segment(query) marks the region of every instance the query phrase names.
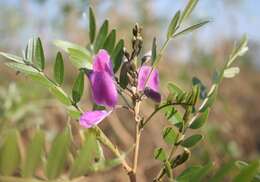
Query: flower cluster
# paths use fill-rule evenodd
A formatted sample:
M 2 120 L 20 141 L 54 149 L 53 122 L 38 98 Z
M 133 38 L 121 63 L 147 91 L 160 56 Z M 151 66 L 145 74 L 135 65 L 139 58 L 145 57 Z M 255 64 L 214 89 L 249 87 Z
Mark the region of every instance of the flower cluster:
M 115 76 L 113 70 L 112 62 L 111 61 L 110 56 L 107 51 L 102 49 L 97 54 L 94 58 L 93 63 L 93 69 L 88 72 L 88 79 L 89 79 L 92 91 L 92 97 L 95 104 L 104 106 L 110 109 L 106 110 L 102 110 L 86 111 L 80 118 L 80 125 L 86 128 L 90 128 L 100 123 L 105 118 L 112 113 L 115 107 L 118 102 L 118 95 L 117 84 L 115 80 Z M 142 92 L 148 97 L 152 99 L 157 102 L 161 102 L 161 96 L 159 93 L 159 75 L 158 70 L 152 68 L 151 66 L 144 65 L 139 68 L 138 72 L 138 76 L 136 88 L 138 92 Z

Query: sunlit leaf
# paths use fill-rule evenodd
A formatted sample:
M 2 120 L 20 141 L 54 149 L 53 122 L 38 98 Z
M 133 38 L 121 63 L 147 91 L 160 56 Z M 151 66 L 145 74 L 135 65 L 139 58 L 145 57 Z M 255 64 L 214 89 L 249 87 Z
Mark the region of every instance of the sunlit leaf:
M 202 140 L 203 136 L 199 134 L 194 134 L 196 135 L 193 135 L 184 140 L 181 144 L 183 146 L 187 148 L 190 148 L 194 146 L 199 142 Z
M 183 94 L 185 92 L 175 84 L 173 83 L 168 83 L 167 87 L 170 93 L 174 95 L 175 98 L 179 95 Z
M 172 127 L 168 127 L 163 130 L 163 134 L 162 135 L 164 140 L 167 144 L 171 144 L 171 145 L 175 144 L 178 134 L 177 131 L 175 131 Z
M 19 57 L 15 55 L 7 53 L 1 52 L 0 51 L 0 55 L 4 56 L 6 58 L 18 63 L 24 64 L 23 58 L 21 57 Z
M 165 161 L 167 159 L 166 154 L 166 153 L 163 148 L 156 148 L 154 151 L 154 158 L 161 161 Z
M 20 163 L 20 152 L 18 146 L 18 132 L 15 130 L 10 130 L 4 140 L 2 146 L 1 144 L 0 153 L 0 174 L 4 175 L 5 176 L 9 176 L 13 174 L 18 167 L 18 166 Z
M 199 109 L 200 112 L 204 112 L 207 108 L 210 108 L 213 104 L 217 96 L 218 88 L 218 87 L 215 83 L 211 88 L 209 92 L 208 93 L 207 98 L 204 100 Z
M 205 21 L 198 23 L 187 28 L 183 30 L 182 30 L 174 35 L 174 37 L 175 37 L 186 34 L 187 33 L 191 32 L 201 27 L 210 22 L 211 21 Z
M 224 70 L 224 72 L 223 77 L 228 78 L 232 78 L 236 76 L 238 73 L 239 75 L 240 70 L 239 67 L 230 67 L 232 68 L 228 68 Z
M 34 54 L 36 43 L 36 38 L 34 37 L 32 38 L 30 38 L 27 45 L 25 53 L 26 61 L 26 62 L 33 63 L 34 56 L 35 52 Z
M 12 62 L 9 62 L 5 63 L 7 66 L 15 70 L 25 74 L 26 75 L 34 75 L 39 74 L 38 70 L 37 70 L 34 68 L 30 66 L 23 64 Z
M 66 127 L 62 133 L 58 134 L 52 143 L 52 145 L 49 153 L 48 156 L 45 173 L 49 180 L 50 179 L 51 180 L 57 178 L 60 174 L 64 168 L 65 161 L 66 161 L 69 149 L 70 143 L 71 142 L 70 137 L 69 131 Z
M 114 28 L 109 34 L 106 39 L 104 44 L 103 48 L 107 50 L 110 55 L 111 55 L 115 45 L 116 41 L 116 31 Z
M 108 32 L 109 23 L 108 20 L 105 20 L 100 29 L 97 35 L 94 45 L 94 50 L 96 54 L 100 48 L 101 49 L 103 46 L 105 42 Z
M 124 42 L 121 38 L 121 41 L 120 39 L 113 51 L 111 58 L 113 63 L 113 67 L 114 73 L 116 73 L 120 67 L 121 63 L 122 65 L 124 53 L 123 50 L 124 46 Z
M 70 99 L 68 95 L 59 87 L 55 86 L 49 88 L 50 93 L 52 93 L 59 101 L 65 105 L 70 106 L 72 104 Z
M 96 29 L 96 24 L 95 15 L 92 9 L 92 7 L 90 7 L 89 10 L 89 33 L 90 41 L 91 45 L 93 43 L 95 39 Z
M 76 79 L 73 86 L 72 91 L 72 98 L 75 103 L 78 103 L 80 100 L 83 94 L 84 88 L 84 72 L 82 71 L 80 71 L 79 74 Z
M 58 52 L 56 58 L 54 68 L 54 78 L 56 82 L 60 85 L 63 83 L 64 79 L 64 65 L 62 55 L 60 52 Z
M 32 140 L 27 148 L 27 152 L 26 157 L 24 164 L 22 168 L 22 176 L 25 177 L 32 177 L 34 174 L 41 160 L 42 155 L 44 147 L 44 134 L 42 131 L 38 130 L 35 134 Z
M 194 129 L 198 129 L 198 128 L 202 127 L 207 120 L 209 113 L 209 109 L 207 108 L 206 110 L 201 113 L 199 113 L 199 116 L 195 118 L 194 122 L 193 120 L 190 126 L 190 128 Z
M 167 39 L 170 39 L 174 34 L 177 29 L 177 26 L 180 18 L 181 12 L 179 11 L 178 10 L 172 19 L 168 28 L 167 37 Z
M 198 2 L 198 0 L 189 0 L 188 4 L 186 6 L 181 15 L 180 22 L 181 22 L 188 17 L 189 17 L 189 16 L 195 7 Z

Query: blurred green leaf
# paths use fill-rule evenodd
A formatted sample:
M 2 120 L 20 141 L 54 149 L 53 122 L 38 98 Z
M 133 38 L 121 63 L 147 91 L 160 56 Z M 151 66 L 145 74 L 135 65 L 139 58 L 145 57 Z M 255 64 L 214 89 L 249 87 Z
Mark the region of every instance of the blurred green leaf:
M 178 136 L 177 130 L 176 132 L 172 127 L 166 127 L 168 128 L 164 128 L 163 133 L 163 138 L 166 143 L 172 145 L 174 145 Z
M 156 39 L 154 36 L 153 40 L 152 49 L 151 61 L 152 59 L 152 65 L 155 63 L 157 55 L 157 50 Z
M 116 31 L 114 28 L 109 34 L 106 39 L 104 44 L 103 48 L 107 50 L 110 55 L 111 55 L 115 45 L 116 41 Z
M 0 51 L 0 55 L 4 56 L 6 58 L 18 63 L 24 64 L 23 58 L 21 57 L 19 57 L 15 55 L 7 53 L 1 52 Z
M 181 12 L 179 11 L 178 10 L 172 19 L 168 28 L 167 37 L 167 39 L 173 38 L 172 37 L 177 29 L 178 23 L 180 18 Z
M 96 29 L 96 24 L 95 15 L 91 6 L 89 9 L 89 33 L 90 41 L 91 45 L 93 43 L 95 39 Z
M 54 40 L 54 44 L 58 47 L 62 49 L 69 54 L 71 63 L 77 68 L 86 68 L 91 69 L 92 67 L 92 56 L 90 52 L 88 50 L 81 46 L 70 42 L 60 40 L 56 40 L 55 42 Z
M 81 115 L 81 112 L 78 110 L 73 106 L 68 106 L 67 109 L 69 116 L 74 119 L 78 119 Z
M 189 0 L 189 1 L 181 15 L 180 21 L 181 23 L 184 19 L 188 18 L 191 13 L 197 4 L 198 2 L 198 0 Z
M 28 75 L 34 75 L 39 74 L 39 71 L 32 67 L 27 65 L 13 62 L 9 62 L 5 63 L 7 66 L 15 70 L 25 74 Z
M 28 147 L 27 146 L 27 151 L 26 158 L 24 164 L 22 168 L 22 176 L 25 177 L 33 177 L 34 174 L 41 160 L 41 158 L 44 148 L 44 134 L 41 130 L 37 130 L 35 134 Z
M 154 151 L 154 158 L 163 162 L 164 161 L 167 159 L 166 154 L 166 153 L 163 148 L 156 148 Z
M 34 59 L 36 67 L 41 70 L 43 70 L 45 66 L 45 59 L 44 52 L 40 38 L 38 38 L 34 41 L 36 41 L 35 49 L 34 53 L 35 59 Z
M 19 149 L 18 144 L 18 138 L 19 136 L 17 131 L 15 130 L 10 130 L 5 137 L 0 149 L 0 174 L 1 174 L 5 176 L 11 176 L 15 172 L 18 167 L 18 166 L 20 163 L 20 158 L 21 158 Z
M 173 83 L 168 83 L 167 87 L 170 93 L 174 95 L 175 99 L 178 95 L 184 94 L 182 93 L 186 93 L 184 91 L 175 84 Z
M 89 55 L 87 55 L 83 52 L 77 49 L 72 48 L 68 48 L 69 55 L 71 63 L 77 68 L 79 69 L 82 68 L 92 69 L 91 56 Z
M 72 91 L 72 98 L 75 103 L 78 103 L 80 100 L 83 94 L 84 88 L 84 71 L 80 71 L 79 74 L 76 79 L 73 86 Z
M 59 52 L 58 52 L 55 60 L 54 71 L 54 78 L 56 82 L 60 85 L 63 83 L 64 79 L 64 64 L 62 56 L 63 55 Z
M 59 87 L 55 86 L 49 88 L 50 93 L 52 93 L 59 101 L 65 105 L 70 106 L 72 104 L 70 99 L 68 95 Z
M 238 73 L 239 75 L 240 70 L 239 67 L 230 67 L 232 68 L 228 68 L 224 70 L 224 72 L 223 77 L 228 78 L 232 78 L 236 76 Z
M 228 162 L 227 164 L 222 165 L 213 177 L 210 177 L 212 178 L 208 181 L 211 182 L 222 182 L 223 180 L 227 175 L 227 174 L 233 170 L 235 166 L 234 163 L 234 161 L 230 161 L 232 162 Z
M 181 144 L 183 147 L 190 148 L 194 146 L 199 142 L 202 140 L 203 136 L 199 134 L 194 134 L 196 135 L 193 135 L 184 140 Z
M 256 175 L 257 175 L 260 165 L 260 164 L 259 160 L 256 160 L 252 162 L 246 166 L 246 164 L 243 168 L 242 166 L 240 173 L 235 177 L 233 181 L 236 182 L 242 182 L 249 181 L 253 180 Z
M 36 44 L 36 40 L 35 37 L 33 37 L 29 39 L 28 43 L 26 48 L 25 55 L 26 60 L 24 61 L 31 63 L 33 63 L 34 56 L 35 52 L 34 54 Z
M 105 42 L 108 32 L 109 23 L 108 20 L 105 20 L 100 29 L 97 35 L 94 45 L 94 51 L 96 54 L 99 50 L 100 49 L 102 48 Z
M 128 62 L 124 62 L 126 63 L 123 63 L 121 70 L 120 70 L 119 83 L 121 87 L 122 89 L 123 87 L 123 89 L 127 87 L 128 83 L 128 79 L 127 75 L 129 67 L 129 63 Z
M 120 67 L 120 65 L 121 65 L 123 61 L 124 51 L 123 52 L 124 44 L 124 40 L 120 39 L 117 44 L 113 51 L 111 58 L 113 62 L 113 67 L 114 73 L 116 73 Z
M 240 41 L 238 46 L 235 46 L 235 47 L 230 56 L 229 60 L 227 64 L 227 67 L 230 67 L 233 62 L 234 62 L 237 57 L 242 56 L 248 51 L 248 45 L 247 47 L 248 42 L 248 38 L 245 34 Z
M 52 180 L 58 177 L 64 168 L 64 165 L 67 158 L 68 153 L 71 140 L 70 139 L 70 134 L 68 129 L 66 127 L 63 132 L 57 135 L 53 142 L 47 159 L 46 169 L 45 173 L 49 180 Z
M 191 32 L 201 27 L 210 22 L 211 21 L 206 20 L 208 21 L 204 21 L 191 26 L 175 34 L 174 37 L 175 37 L 186 34 L 187 33 Z
M 170 106 L 166 108 L 165 109 L 165 114 L 169 122 L 179 128 L 178 125 L 181 125 L 181 127 L 183 123 L 183 119 L 181 115 L 174 107 Z
M 98 145 L 95 133 L 88 130 L 86 133 L 85 141 L 78 154 L 70 170 L 70 178 L 73 178 L 84 175 L 93 167 L 93 164 L 96 158 L 98 161 L 97 156 L 98 149 Z
M 199 113 L 199 116 L 195 118 L 194 122 L 193 120 L 190 126 L 190 128 L 194 129 L 198 129 L 198 128 L 202 127 L 207 120 L 209 113 L 209 108 L 206 109 L 206 110 L 201 113 Z

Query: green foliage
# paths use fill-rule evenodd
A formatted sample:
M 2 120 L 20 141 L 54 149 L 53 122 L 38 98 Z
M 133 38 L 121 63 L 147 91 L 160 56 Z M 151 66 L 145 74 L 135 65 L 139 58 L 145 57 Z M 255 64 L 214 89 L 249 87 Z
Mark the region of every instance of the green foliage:
M 91 7 L 89 9 L 89 36 L 91 45 L 93 43 L 95 39 L 96 29 L 96 24 L 95 15 Z
M 99 50 L 99 49 L 103 47 L 106 40 L 106 39 L 108 32 L 109 24 L 108 20 L 105 20 L 101 27 L 100 28 L 100 29 L 97 35 L 94 45 L 94 51 L 96 54 Z
M 180 22 L 181 22 L 185 19 L 189 17 L 189 16 L 192 12 L 197 4 L 199 0 L 189 0 L 188 4 L 186 6 L 183 11 L 181 15 Z
M 124 44 L 124 40 L 120 39 L 115 47 L 111 56 L 112 61 L 113 63 L 113 67 L 114 73 L 116 73 L 120 67 L 120 65 L 121 65 L 123 61 L 124 51 L 123 52 Z
M 78 103 L 80 100 L 83 94 L 84 88 L 84 71 L 80 71 L 79 74 L 76 79 L 73 86 L 72 91 L 72 96 L 74 103 Z
M 180 11 L 177 11 L 173 18 L 172 19 L 168 28 L 167 37 L 167 39 L 173 38 L 172 37 L 176 31 L 178 27 L 177 27 L 178 25 L 181 13 Z
M 55 60 L 54 69 L 54 78 L 57 84 L 58 83 L 60 86 L 63 83 L 64 79 L 64 65 L 62 55 L 60 52 L 58 52 Z
M 67 158 L 71 141 L 70 134 L 68 129 L 65 129 L 63 132 L 58 135 L 57 136 L 52 143 L 52 145 L 48 156 L 45 173 L 49 180 L 54 179 L 58 177 L 61 173 L 64 168 L 65 162 Z
M 151 54 L 152 65 L 155 63 L 157 55 L 157 51 L 156 38 L 153 38 L 152 49 L 152 56 Z
M 209 109 L 206 109 L 204 112 L 200 113 L 199 113 L 198 117 L 194 118 L 194 119 L 191 123 L 190 128 L 195 129 L 197 129 L 203 126 L 206 121 L 207 121 L 209 113 Z
M 16 170 L 18 165 L 20 162 L 20 157 L 21 159 L 20 152 L 18 147 L 19 137 L 18 132 L 15 130 L 10 130 L 7 134 L 3 143 L 1 146 L 0 151 L 0 174 L 3 175 L 7 176 L 9 175 L 13 175 Z
M 178 136 L 177 130 L 176 132 L 172 127 L 168 127 L 164 129 L 163 132 L 163 137 L 164 141 L 168 144 L 172 144 L 171 145 L 175 144 L 176 140 Z
M 116 31 L 114 28 L 109 34 L 106 39 L 104 44 L 103 48 L 107 50 L 110 55 L 111 55 L 113 50 L 115 46 L 116 40 Z
M 44 135 L 43 131 L 39 130 L 37 130 L 33 138 L 27 148 L 26 157 L 25 161 L 22 168 L 22 172 L 21 172 L 23 177 L 33 177 L 35 172 L 41 161 L 41 159 L 44 149 Z
M 36 41 L 35 52 L 34 50 L 35 56 L 34 54 L 35 58 L 35 64 L 38 69 L 43 70 L 45 66 L 45 60 L 44 53 L 42 45 L 40 38 L 38 38 L 34 41 Z
M 166 153 L 163 148 L 156 148 L 154 151 L 154 158 L 163 162 L 164 161 L 167 159 Z
M 192 147 L 202 140 L 203 136 L 199 134 L 194 134 L 196 135 L 193 135 L 184 140 L 181 144 L 183 147 L 191 148 Z

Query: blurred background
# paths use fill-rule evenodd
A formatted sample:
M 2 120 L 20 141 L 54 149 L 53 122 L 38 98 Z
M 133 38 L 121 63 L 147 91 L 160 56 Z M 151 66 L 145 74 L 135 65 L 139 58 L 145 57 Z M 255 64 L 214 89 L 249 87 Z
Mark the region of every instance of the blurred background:
M 241 67 L 240 75 L 231 80 L 226 79 L 221 87 L 218 99 L 210 115 L 209 122 L 203 127 L 202 131 L 206 136 L 201 147 L 193 148 L 193 156 L 190 162 L 196 164 L 205 163 L 211 159 L 217 167 L 230 159 L 238 159 L 247 161 L 259 157 L 260 145 L 260 63 L 258 59 L 260 55 L 260 14 L 259 10 L 260 1 L 256 0 L 200 0 L 186 26 L 201 20 L 210 19 L 211 23 L 193 33 L 178 38 L 172 41 L 167 49 L 160 66 L 161 87 L 163 95 L 167 94 L 165 87 L 170 80 L 188 90 L 193 76 L 200 78 L 209 88 L 211 78 L 215 69 L 222 65 L 231 51 L 234 41 L 239 39 L 245 32 L 249 38 L 249 51 L 238 63 Z M 117 38 L 123 38 L 127 43 L 126 47 L 130 48 L 131 30 L 136 21 L 143 27 L 144 44 L 143 53 L 149 51 L 153 37 L 157 37 L 159 46 L 164 41 L 168 23 L 177 10 L 183 8 L 187 2 L 186 0 L 110 0 L 104 1 L 98 0 L 94 1 L 80 0 L 71 1 L 67 0 L 0 0 L 0 51 L 21 55 L 29 38 L 33 36 L 41 36 L 47 59 L 47 73 L 52 74 L 52 66 L 58 49 L 53 44 L 53 40 L 60 39 L 76 43 L 85 46 L 88 42 L 88 8 L 90 3 L 94 8 L 99 26 L 107 17 L 110 21 L 110 29 L 117 28 Z M 29 78 L 16 75 L 14 71 L 0 64 L 0 133 L 7 132 L 9 128 L 17 128 L 27 136 L 29 129 L 38 126 L 46 130 L 50 138 L 65 125 L 67 118 L 66 112 L 62 105 L 53 99 L 47 91 L 37 84 L 32 84 Z M 164 146 L 160 133 L 166 121 L 163 115 L 157 115 L 144 133 L 142 141 L 139 174 L 141 181 L 150 181 L 158 169 L 158 162 L 151 160 L 154 147 Z M 125 151 L 133 142 L 133 127 L 130 115 L 124 111 L 119 111 L 100 125 L 107 135 Z M 88 181 L 126 181 L 126 176 L 119 167 L 108 172 L 91 175 Z M 76 76 L 76 70 L 66 60 L 66 86 L 69 90 Z M 87 87 L 82 103 L 84 110 L 91 107 L 88 101 L 90 94 Z M 145 103 L 143 112 L 147 113 L 153 109 L 150 103 Z M 128 114 L 130 119 L 126 120 Z M 5 58 L 0 57 L 0 61 Z M 64 57 L 68 59 L 64 53 Z

